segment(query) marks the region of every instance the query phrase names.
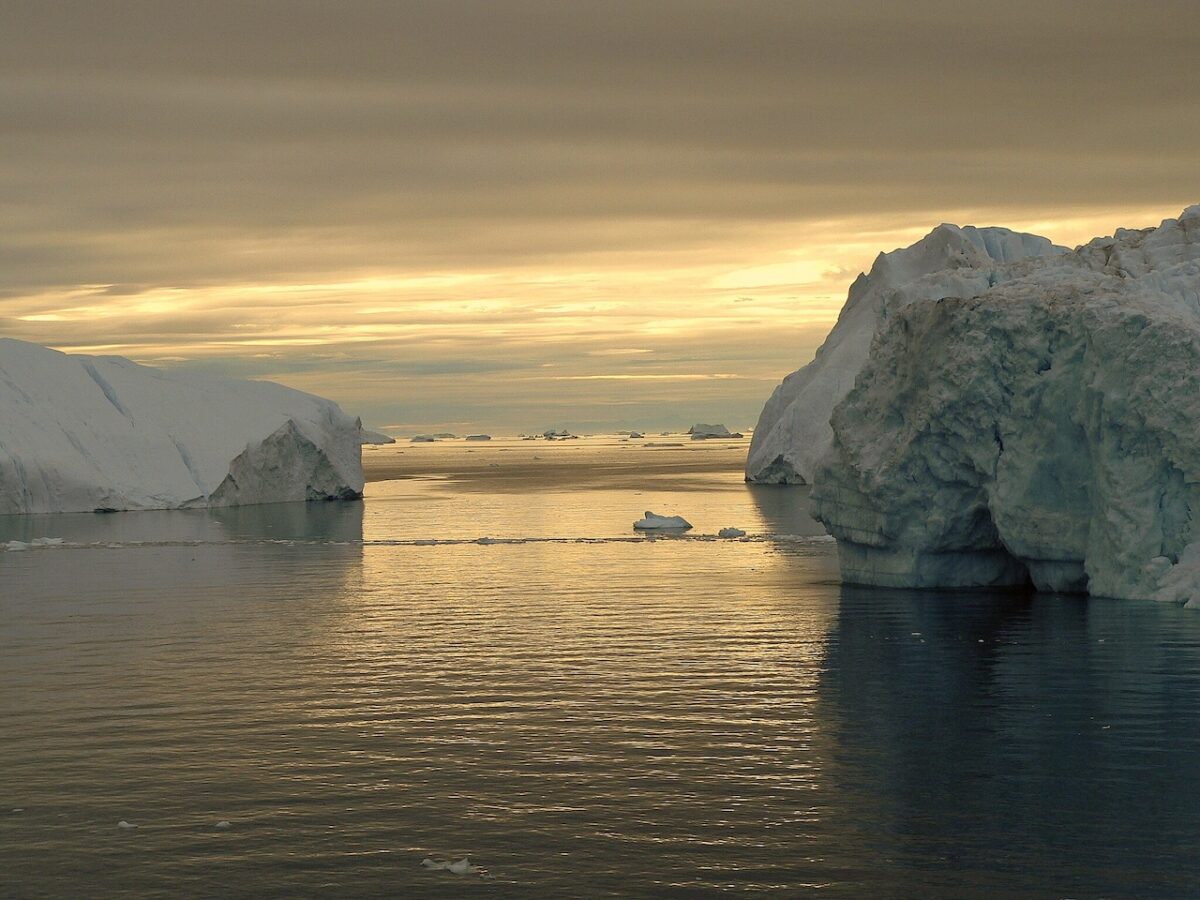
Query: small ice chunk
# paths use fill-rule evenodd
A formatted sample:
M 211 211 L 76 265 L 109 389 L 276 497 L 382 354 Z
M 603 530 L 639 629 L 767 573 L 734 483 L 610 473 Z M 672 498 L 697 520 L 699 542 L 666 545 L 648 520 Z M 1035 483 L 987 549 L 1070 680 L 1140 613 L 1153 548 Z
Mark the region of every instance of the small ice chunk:
M 125 820 L 120 820 L 117 825 L 118 828 L 124 830 L 130 830 L 138 828 L 138 826 L 130 823 Z
M 231 828 L 231 822 L 227 820 L 221 820 L 215 824 L 214 828 L 223 830 Z
M 8 551 L 22 551 L 27 550 L 30 545 L 28 543 L 17 540 L 11 540 L 6 543 L 5 546 Z
M 633 528 L 639 530 L 688 530 L 693 526 L 681 516 L 662 516 L 646 510 L 643 518 L 633 523 Z
M 467 857 L 457 861 L 451 861 L 437 860 L 427 857 L 422 860 L 421 866 L 433 870 L 445 870 L 457 875 L 471 874 L 481 872 L 477 867 L 472 865 Z
M 747 534 L 744 530 L 734 527 L 724 527 L 718 532 L 718 536 L 722 538 L 739 538 L 744 536 Z
M 490 435 L 484 434 L 475 434 L 471 435 L 467 435 L 465 438 L 466 441 L 489 441 L 492 439 Z

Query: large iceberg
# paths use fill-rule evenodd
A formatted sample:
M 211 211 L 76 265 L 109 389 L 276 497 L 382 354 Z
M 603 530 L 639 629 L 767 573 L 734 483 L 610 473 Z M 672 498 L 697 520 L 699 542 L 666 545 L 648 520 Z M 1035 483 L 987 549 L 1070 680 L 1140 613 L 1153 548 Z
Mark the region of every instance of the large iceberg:
M 0 339 L 0 514 L 175 508 L 360 497 L 363 487 L 360 446 L 362 425 L 330 401 L 276 384 L 170 372 L 142 366 L 124 358 L 71 355 L 12 339 Z
M 762 483 L 810 483 L 814 465 L 829 448 L 832 438 L 829 420 L 833 408 L 847 395 L 868 356 L 872 338 L 896 311 L 915 301 L 950 296 L 976 296 L 1009 276 L 1006 263 L 1065 252 L 1045 238 L 997 227 L 979 228 L 943 224 L 909 247 L 878 255 L 869 273 L 860 275 L 853 284 L 837 322 L 811 363 L 786 377 L 766 403 L 754 430 L 746 468 L 747 481 Z
M 958 272 L 949 291 L 940 272 L 911 283 L 908 290 L 923 297 L 894 310 L 875 340 L 856 384 L 832 415 L 832 447 L 814 472 L 813 512 L 838 540 L 842 574 L 846 582 L 905 587 L 964 587 L 1031 583 L 1041 590 L 1078 591 L 1113 597 L 1200 602 L 1200 205 L 1152 230 L 1123 230 L 1063 254 Z

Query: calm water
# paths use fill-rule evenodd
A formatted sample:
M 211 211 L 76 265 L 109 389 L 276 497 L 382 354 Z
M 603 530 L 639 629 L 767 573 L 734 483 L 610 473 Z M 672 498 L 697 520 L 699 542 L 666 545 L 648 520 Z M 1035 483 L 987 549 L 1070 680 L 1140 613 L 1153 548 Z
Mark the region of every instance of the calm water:
M 365 503 L 273 506 L 210 513 L 157 513 L 2 520 L 0 540 L 63 537 L 64 546 L 0 553 L 0 894 L 7 896 L 699 896 L 730 892 L 836 896 L 1186 897 L 1199 893 L 1200 613 L 1171 607 L 1063 597 L 853 590 L 838 586 L 833 546 L 805 514 L 803 489 L 748 489 L 734 472 L 715 472 L 689 449 L 664 450 L 651 476 L 633 477 L 628 446 L 595 441 L 578 449 L 536 446 L 556 467 L 537 490 L 501 453 L 532 463 L 530 447 L 487 447 L 451 481 L 425 478 L 371 484 Z M 628 526 L 645 509 L 688 516 L 694 538 L 642 540 Z M 460 445 L 371 451 L 418 472 L 467 459 Z M 489 877 L 424 870 L 420 860 L 468 855 Z M 560 453 L 614 463 L 605 478 L 589 478 Z M 725 524 L 748 530 L 746 542 L 707 539 Z

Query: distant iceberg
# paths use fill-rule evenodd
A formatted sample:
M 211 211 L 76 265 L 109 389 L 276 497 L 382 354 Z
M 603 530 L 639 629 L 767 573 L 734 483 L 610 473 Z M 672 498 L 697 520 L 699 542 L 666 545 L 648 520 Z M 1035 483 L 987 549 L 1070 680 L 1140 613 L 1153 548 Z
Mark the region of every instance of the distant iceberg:
M 692 426 L 687 433 L 690 434 L 693 440 L 700 440 L 726 438 L 740 438 L 744 436 L 739 433 L 732 433 L 722 424 L 713 424 L 699 423 Z
M 396 443 L 396 439 L 384 433 L 363 428 L 360 435 L 360 443 L 364 445 L 386 445 Z
M 362 491 L 361 424 L 330 401 L 276 384 L 172 372 L 141 366 L 125 358 L 70 355 L 19 340 L 0 340 L 0 514 L 158 509 L 360 497 Z

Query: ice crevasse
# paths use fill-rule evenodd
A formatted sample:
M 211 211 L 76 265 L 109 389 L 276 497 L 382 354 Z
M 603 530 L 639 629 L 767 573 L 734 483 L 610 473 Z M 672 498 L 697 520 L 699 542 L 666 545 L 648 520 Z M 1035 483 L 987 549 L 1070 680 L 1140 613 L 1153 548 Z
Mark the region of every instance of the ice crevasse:
M 364 435 L 360 420 L 347 415 L 334 402 L 276 384 L 173 372 L 142 366 L 122 357 L 70 355 L 22 341 L 0 338 L 0 514 L 178 508 L 359 497 L 363 488 L 360 445 Z
M 1039 589 L 1200 604 L 1200 205 L 1153 229 L 1119 231 L 1072 250 L 954 271 L 954 280 L 937 271 L 907 284 L 908 302 L 890 310 L 878 329 L 853 386 L 831 414 L 828 449 L 812 467 L 812 510 L 838 541 L 843 580 L 854 583 L 903 587 L 982 587 L 1031 583 Z

